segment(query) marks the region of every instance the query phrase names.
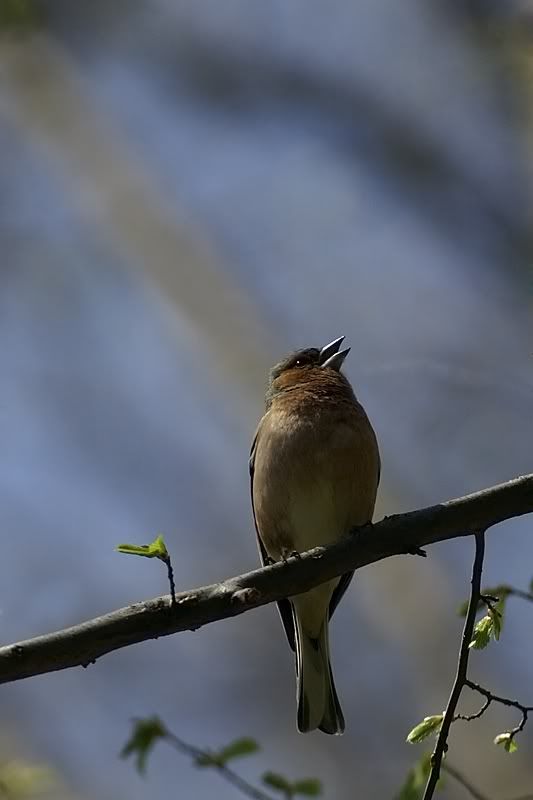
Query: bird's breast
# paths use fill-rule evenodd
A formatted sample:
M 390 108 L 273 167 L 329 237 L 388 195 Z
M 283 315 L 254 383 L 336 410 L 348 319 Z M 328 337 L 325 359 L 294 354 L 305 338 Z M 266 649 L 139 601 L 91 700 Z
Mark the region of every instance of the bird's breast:
M 347 408 L 323 409 L 323 413 L 304 415 L 273 407 L 265 416 L 259 430 L 256 449 L 253 488 L 254 509 L 260 536 L 269 555 L 277 561 L 285 552 L 305 550 L 334 541 L 346 534 L 354 526 L 371 520 L 376 494 L 379 457 L 374 432 L 362 408 L 353 403 Z

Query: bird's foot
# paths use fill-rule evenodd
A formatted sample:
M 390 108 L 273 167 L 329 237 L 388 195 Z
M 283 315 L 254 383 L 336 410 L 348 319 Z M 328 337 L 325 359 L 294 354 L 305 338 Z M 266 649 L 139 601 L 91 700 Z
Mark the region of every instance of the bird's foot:
M 301 558 L 301 554 L 297 551 L 293 550 L 288 550 L 284 549 L 281 554 L 281 559 L 285 564 L 289 559 L 294 558 L 299 560 Z

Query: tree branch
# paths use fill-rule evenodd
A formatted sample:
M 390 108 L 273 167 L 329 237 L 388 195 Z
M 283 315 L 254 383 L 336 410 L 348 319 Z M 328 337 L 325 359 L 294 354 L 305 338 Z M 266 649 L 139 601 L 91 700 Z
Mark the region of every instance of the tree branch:
M 470 601 L 464 625 L 456 676 L 431 760 L 431 769 L 424 795 L 422 800 L 432 800 L 440 775 L 442 760 L 447 749 L 447 741 L 451 725 L 454 721 L 455 713 L 462 690 L 466 684 L 469 654 L 469 646 L 472 638 L 481 589 L 481 578 L 485 547 L 485 530 L 476 533 L 476 546 L 474 562 L 472 570 Z
M 509 732 L 512 739 L 517 734 L 521 732 L 525 726 L 528 718 L 528 714 L 533 712 L 533 706 L 526 706 L 518 701 L 496 695 L 480 685 L 466 678 L 465 683 L 469 688 L 485 697 L 485 703 L 481 712 L 474 716 L 480 716 L 489 706 L 493 702 L 518 709 L 522 715 L 521 719 L 518 725 Z
M 143 641 L 187 630 L 194 630 L 206 624 L 234 616 L 265 604 L 308 590 L 325 581 L 391 556 L 403 554 L 437 542 L 468 535 L 508 519 L 533 512 L 533 473 L 458 499 L 404 514 L 391 516 L 374 525 L 368 525 L 358 529 L 340 542 L 325 548 L 316 548 L 287 563 L 279 563 L 205 587 L 177 594 L 173 608 L 167 595 L 138 603 L 66 629 L 0 648 L 0 684 L 75 666 L 87 666 L 106 653 Z

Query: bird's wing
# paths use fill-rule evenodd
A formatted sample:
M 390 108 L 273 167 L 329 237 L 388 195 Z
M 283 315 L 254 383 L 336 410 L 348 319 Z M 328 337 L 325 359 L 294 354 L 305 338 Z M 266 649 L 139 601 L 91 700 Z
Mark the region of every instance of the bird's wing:
M 342 575 L 337 585 L 334 590 L 330 601 L 329 610 L 329 619 L 330 619 L 347 589 L 354 575 L 354 571 L 352 571 Z M 378 465 L 376 491 L 379 484 L 381 472 L 381 463 L 378 451 Z
M 261 538 L 254 509 L 253 490 L 255 456 L 260 432 L 261 424 L 259 427 L 255 435 L 252 443 L 249 461 L 250 485 L 252 509 L 257 538 L 258 545 L 263 566 L 273 563 L 267 553 Z M 295 633 L 292 607 L 289 599 L 284 599 L 277 602 L 277 604 L 280 615 L 290 647 L 294 652 L 296 647 L 295 640 Z

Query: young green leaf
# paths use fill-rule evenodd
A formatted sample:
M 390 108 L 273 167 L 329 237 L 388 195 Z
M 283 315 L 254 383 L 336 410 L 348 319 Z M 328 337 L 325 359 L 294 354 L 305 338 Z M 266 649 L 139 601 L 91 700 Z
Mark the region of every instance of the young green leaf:
M 504 733 L 497 735 L 494 740 L 494 744 L 499 745 L 503 745 L 504 749 L 509 753 L 515 752 L 518 748 L 513 736 L 510 732 L 504 732 Z
M 486 615 L 474 626 L 473 637 L 469 645 L 469 648 L 478 649 L 484 649 L 489 643 L 491 638 L 494 634 L 494 622 L 491 615 Z
M 146 545 L 120 544 L 116 546 L 115 550 L 120 553 L 141 556 L 151 558 L 158 558 L 167 562 L 169 555 L 162 535 L 158 535 L 150 544 Z
M 135 756 L 136 768 L 140 774 L 144 774 L 146 769 L 147 757 L 158 739 L 167 737 L 167 732 L 163 724 L 157 716 L 149 718 L 135 720 L 133 730 L 129 739 L 124 746 L 120 754 L 122 758 L 128 758 L 131 754 Z
M 276 790 L 284 793 L 290 797 L 293 793 L 293 788 L 291 783 L 281 775 L 270 771 L 264 773 L 262 776 L 262 780 L 264 784 Z
M 500 639 L 503 618 L 501 610 L 497 607 L 489 608 L 488 613 L 491 618 L 492 622 L 492 629 L 491 634 L 496 641 Z M 500 603 L 497 604 L 500 606 Z
M 444 714 L 439 714 L 426 717 L 409 732 L 406 741 L 409 743 L 418 743 L 422 741 L 434 732 L 436 733 L 440 728 Z
M 233 759 L 253 754 L 257 752 L 260 748 L 256 740 L 248 737 L 243 737 L 233 741 L 218 752 L 218 755 L 224 764 Z
M 292 790 L 295 795 L 300 795 L 310 797 L 319 797 L 322 793 L 322 783 L 317 779 L 308 778 L 295 781 L 292 784 Z

